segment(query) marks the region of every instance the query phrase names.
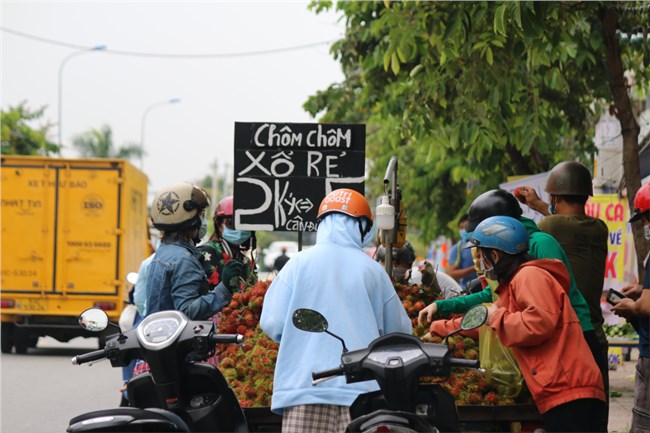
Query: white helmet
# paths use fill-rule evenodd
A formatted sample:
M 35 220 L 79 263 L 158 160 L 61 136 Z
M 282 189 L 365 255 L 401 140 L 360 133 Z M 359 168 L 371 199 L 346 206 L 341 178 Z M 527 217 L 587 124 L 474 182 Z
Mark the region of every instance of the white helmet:
M 161 231 L 177 231 L 189 229 L 198 229 L 201 225 L 201 220 L 200 215 L 203 210 L 210 205 L 210 201 L 205 191 L 198 186 L 188 183 L 182 183 L 169 186 L 162 189 L 153 199 L 151 213 L 154 226 Z

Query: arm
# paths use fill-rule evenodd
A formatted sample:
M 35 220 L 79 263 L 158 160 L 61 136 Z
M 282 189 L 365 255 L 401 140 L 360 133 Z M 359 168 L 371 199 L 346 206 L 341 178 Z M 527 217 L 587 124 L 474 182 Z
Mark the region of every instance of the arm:
M 447 320 L 440 320 L 434 321 L 431 325 L 429 330 L 430 334 L 435 335 L 433 334 L 443 337 L 459 329 L 460 329 L 460 322 L 462 321 L 462 317 L 458 317 L 453 319 Z M 466 331 L 461 331 L 459 334 L 463 336 L 472 338 L 477 339 L 478 337 L 478 328 Z
M 194 257 L 188 256 L 186 259 L 179 262 L 175 271 L 172 276 L 172 286 L 171 295 L 175 308 L 187 315 L 191 320 L 202 320 L 208 318 L 220 310 L 230 302 L 232 295 L 228 289 L 220 282 L 213 290 L 202 296 L 199 293 L 205 277 L 202 267 Z
M 289 307 L 292 294 L 292 290 L 283 280 L 280 276 L 276 276 L 269 287 L 264 299 L 264 306 L 261 313 L 260 322 L 261 329 L 275 342 L 280 343 L 286 320 L 289 314 L 288 307 Z
M 500 305 L 498 300 L 489 310 L 488 323 L 498 334 L 500 340 L 506 346 L 532 346 L 540 344 L 548 339 L 553 333 L 561 316 L 560 304 L 558 298 L 564 291 L 551 275 L 541 269 L 533 267 L 528 267 L 519 271 L 510 284 L 511 295 L 514 299 L 519 311 L 511 311 Z M 568 298 L 565 307 L 569 307 Z
M 434 301 L 437 307 L 437 313 L 442 314 L 463 313 L 473 306 L 484 303 L 492 303 L 492 294 L 490 288 L 486 287 L 483 291 L 471 295 L 461 296 L 450 299 Z

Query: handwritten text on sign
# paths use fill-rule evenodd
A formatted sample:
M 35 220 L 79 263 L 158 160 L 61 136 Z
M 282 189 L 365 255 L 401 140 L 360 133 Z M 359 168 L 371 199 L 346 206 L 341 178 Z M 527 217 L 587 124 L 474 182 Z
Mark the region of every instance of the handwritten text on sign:
M 312 231 L 316 229 L 317 206 L 326 194 L 337 188 L 350 188 L 363 193 L 365 161 L 365 125 L 262 123 L 237 123 L 235 125 L 235 173 L 234 186 L 235 228 L 247 230 L 286 231 Z

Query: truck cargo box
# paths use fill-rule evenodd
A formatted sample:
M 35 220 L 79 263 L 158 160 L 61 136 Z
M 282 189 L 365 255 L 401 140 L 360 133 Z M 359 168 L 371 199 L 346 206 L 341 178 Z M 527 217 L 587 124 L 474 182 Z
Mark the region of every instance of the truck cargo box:
M 1 170 L 1 234 L 2 352 L 10 351 L 12 344 L 23 353 L 40 335 L 50 335 L 62 341 L 84 334 L 76 323 L 78 313 L 95 305 L 106 310 L 112 320 L 117 321 L 125 300 L 126 274 L 137 270 L 147 253 L 148 228 L 147 217 L 147 177 L 127 161 L 119 159 L 64 159 L 3 155 Z

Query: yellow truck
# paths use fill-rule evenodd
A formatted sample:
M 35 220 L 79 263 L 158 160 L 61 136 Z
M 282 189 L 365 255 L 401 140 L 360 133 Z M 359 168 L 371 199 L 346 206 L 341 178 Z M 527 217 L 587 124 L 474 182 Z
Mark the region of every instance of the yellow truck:
M 25 353 L 29 347 L 34 347 L 40 336 L 51 336 L 62 342 L 80 336 L 92 336 L 78 326 L 77 317 L 85 309 L 95 307 L 104 309 L 112 321 L 117 321 L 128 296 L 126 274 L 138 270 L 140 263 L 148 254 L 147 177 L 130 163 L 121 159 L 67 159 L 2 155 L 1 160 L 1 282 L 0 286 L 1 318 L 1 351 L 8 354 L 14 346 L 17 353 Z

